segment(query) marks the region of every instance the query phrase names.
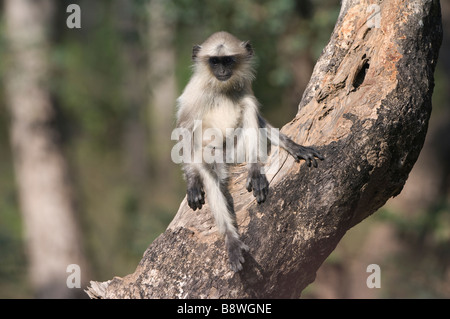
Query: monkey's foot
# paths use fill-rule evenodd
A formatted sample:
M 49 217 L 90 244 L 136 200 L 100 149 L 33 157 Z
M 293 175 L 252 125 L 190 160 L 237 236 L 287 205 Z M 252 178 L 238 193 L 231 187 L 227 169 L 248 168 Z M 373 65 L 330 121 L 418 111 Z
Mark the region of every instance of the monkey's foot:
M 316 157 L 321 160 L 324 160 L 324 157 L 315 149 L 311 147 L 305 147 L 297 144 L 295 148 L 291 150 L 291 154 L 295 159 L 298 163 L 303 158 L 306 162 L 307 166 L 310 167 L 312 163 L 314 167 L 318 168 Z
M 268 194 L 269 188 L 269 184 L 267 179 L 265 175 L 260 173 L 259 170 L 257 171 L 251 171 L 247 179 L 246 188 L 249 193 L 253 190 L 253 194 L 259 204 L 265 201 Z
M 247 252 L 250 248 L 237 238 L 229 236 L 226 236 L 225 242 L 226 244 L 229 260 L 229 264 L 231 269 L 235 272 L 237 272 L 243 269 L 243 268 L 242 264 L 246 261 L 245 260 L 243 256 L 243 250 Z
M 196 209 L 200 209 L 203 207 L 201 206 L 205 204 L 205 194 L 200 184 L 195 183 L 195 184 L 188 188 L 187 191 L 187 199 L 189 207 L 195 211 Z

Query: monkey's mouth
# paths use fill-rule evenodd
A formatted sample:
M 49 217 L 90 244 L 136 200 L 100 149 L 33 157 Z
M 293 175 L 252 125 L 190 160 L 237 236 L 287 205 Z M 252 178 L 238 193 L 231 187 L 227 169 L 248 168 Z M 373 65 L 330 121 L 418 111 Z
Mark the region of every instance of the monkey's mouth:
M 227 74 L 223 75 L 217 75 L 216 77 L 218 80 L 223 82 L 228 80 L 231 76 L 231 74 Z

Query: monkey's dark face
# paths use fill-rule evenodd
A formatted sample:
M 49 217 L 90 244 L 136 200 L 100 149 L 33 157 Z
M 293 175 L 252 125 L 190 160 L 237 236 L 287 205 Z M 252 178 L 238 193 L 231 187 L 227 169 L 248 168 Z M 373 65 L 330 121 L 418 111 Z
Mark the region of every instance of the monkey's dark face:
M 209 66 L 212 72 L 216 78 L 220 81 L 226 81 L 232 77 L 233 73 L 233 69 L 236 63 L 236 57 L 232 56 L 213 56 L 208 59 Z

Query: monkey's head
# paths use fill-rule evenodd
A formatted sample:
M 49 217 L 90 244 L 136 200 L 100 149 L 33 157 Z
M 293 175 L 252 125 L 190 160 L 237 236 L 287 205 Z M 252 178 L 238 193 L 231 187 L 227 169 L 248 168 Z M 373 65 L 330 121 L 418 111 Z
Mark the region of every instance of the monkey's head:
M 208 82 L 217 87 L 238 89 L 242 89 L 245 85 L 250 84 L 254 77 L 254 73 L 251 62 L 253 55 L 253 50 L 249 41 L 241 41 L 232 35 L 226 32 L 217 32 L 210 36 L 203 44 L 193 46 L 192 59 L 195 63 L 195 69 L 197 73 L 209 77 Z

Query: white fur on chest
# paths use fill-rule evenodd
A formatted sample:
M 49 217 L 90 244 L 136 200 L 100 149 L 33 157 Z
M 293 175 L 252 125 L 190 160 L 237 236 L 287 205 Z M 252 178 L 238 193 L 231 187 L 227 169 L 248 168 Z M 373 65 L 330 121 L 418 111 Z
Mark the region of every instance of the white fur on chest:
M 242 109 L 240 105 L 231 101 L 227 99 L 216 99 L 211 106 L 209 106 L 204 114 L 202 119 L 203 129 L 213 128 L 221 131 L 223 137 L 226 138 L 227 129 L 233 129 L 241 126 Z

